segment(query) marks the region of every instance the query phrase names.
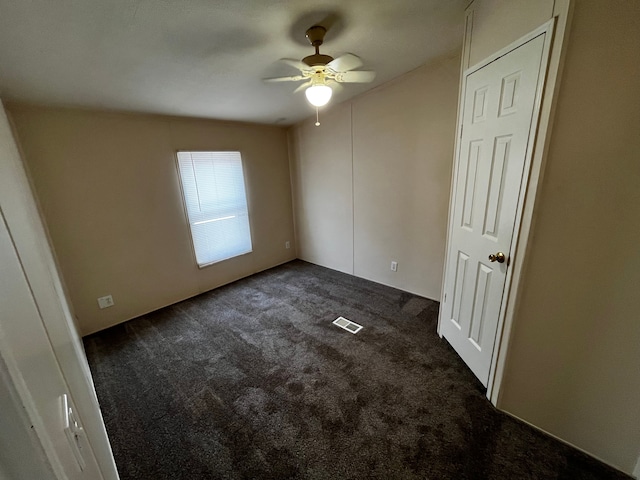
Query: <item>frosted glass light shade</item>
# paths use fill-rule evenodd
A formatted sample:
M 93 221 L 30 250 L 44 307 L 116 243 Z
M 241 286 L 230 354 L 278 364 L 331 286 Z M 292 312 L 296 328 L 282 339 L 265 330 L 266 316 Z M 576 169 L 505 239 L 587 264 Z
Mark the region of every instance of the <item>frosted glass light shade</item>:
M 332 94 L 332 88 L 326 85 L 313 85 L 305 90 L 305 94 L 310 104 L 314 106 L 319 107 L 323 106 L 327 104 L 331 98 Z

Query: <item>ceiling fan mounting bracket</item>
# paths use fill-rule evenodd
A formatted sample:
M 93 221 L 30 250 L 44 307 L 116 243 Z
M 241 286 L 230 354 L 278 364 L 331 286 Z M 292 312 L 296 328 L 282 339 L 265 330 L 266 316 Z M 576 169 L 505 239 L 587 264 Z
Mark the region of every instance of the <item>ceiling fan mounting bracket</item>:
M 317 48 L 323 43 L 326 32 L 326 28 L 320 25 L 316 25 L 309 28 L 306 32 L 306 36 L 309 41 L 311 45 Z

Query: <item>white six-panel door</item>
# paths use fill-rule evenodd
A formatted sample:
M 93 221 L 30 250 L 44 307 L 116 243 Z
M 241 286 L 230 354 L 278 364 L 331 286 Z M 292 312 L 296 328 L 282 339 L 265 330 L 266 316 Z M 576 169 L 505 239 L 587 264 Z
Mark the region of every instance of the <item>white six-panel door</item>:
M 483 384 L 487 386 L 509 260 L 521 185 L 525 180 L 524 169 L 542 61 L 545 35 L 543 33 L 466 77 L 461 115 L 462 121 L 462 132 L 457 155 L 455 172 L 443 295 L 440 331 Z M 505 262 L 499 264 L 499 253 L 504 253 Z M 489 259 L 489 255 L 497 255 L 493 262 Z

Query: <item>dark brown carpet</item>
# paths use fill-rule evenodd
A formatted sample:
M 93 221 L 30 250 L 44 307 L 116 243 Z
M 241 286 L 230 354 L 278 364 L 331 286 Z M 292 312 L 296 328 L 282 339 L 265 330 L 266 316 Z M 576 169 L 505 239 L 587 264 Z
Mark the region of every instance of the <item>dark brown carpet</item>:
M 121 479 L 622 479 L 629 478 L 495 410 L 485 398 L 483 389 L 446 342 L 436 336 L 437 302 L 296 260 L 85 338 L 85 346 Z M 331 323 L 340 314 L 364 326 L 356 336 Z

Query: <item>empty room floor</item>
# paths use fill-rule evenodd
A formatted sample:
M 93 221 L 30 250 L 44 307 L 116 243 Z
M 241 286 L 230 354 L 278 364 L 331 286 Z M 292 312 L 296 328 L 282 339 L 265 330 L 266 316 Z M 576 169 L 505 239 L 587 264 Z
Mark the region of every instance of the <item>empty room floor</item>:
M 484 389 L 450 347 L 436 335 L 437 302 L 298 260 L 269 270 L 92 335 L 83 340 L 121 479 L 626 479 L 630 478 L 494 409 L 485 396 Z M 341 315 L 364 327 L 355 335 L 332 324 Z

